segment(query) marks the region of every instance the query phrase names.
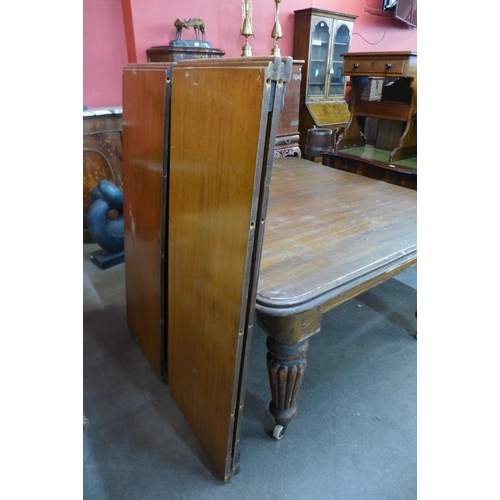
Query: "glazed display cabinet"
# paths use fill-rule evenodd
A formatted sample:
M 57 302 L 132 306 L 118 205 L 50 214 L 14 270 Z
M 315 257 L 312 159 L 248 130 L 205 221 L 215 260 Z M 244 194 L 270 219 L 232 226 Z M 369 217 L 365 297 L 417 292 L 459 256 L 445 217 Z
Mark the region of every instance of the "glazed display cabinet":
M 337 132 L 347 125 L 350 115 L 345 97 L 346 81 L 343 72 L 343 58 L 341 54 L 348 51 L 352 37 L 354 22 L 357 16 L 313 8 L 308 8 L 295 11 L 294 59 L 304 60 L 302 75 L 299 117 L 300 147 L 304 152 L 307 130 L 315 127 L 332 129 Z

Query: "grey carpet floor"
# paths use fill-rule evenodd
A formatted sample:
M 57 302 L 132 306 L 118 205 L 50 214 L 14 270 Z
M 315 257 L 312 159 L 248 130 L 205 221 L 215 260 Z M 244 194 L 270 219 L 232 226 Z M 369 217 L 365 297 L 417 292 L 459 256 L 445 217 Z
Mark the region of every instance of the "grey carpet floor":
M 83 433 L 83 491 L 85 499 L 148 500 L 228 499 L 259 500 L 270 499 L 409 500 L 417 498 L 416 418 L 417 350 L 415 312 L 417 308 L 417 271 L 415 267 L 334 309 L 324 316 L 322 331 L 310 340 L 307 369 L 298 399 L 299 413 L 280 442 L 269 436 L 275 423 L 267 410 L 270 398 L 265 359 L 265 334 L 258 327 L 252 338 L 241 441 L 241 472 L 226 486 L 218 480 L 206 455 L 171 396 L 167 385 L 159 381 L 127 327 L 126 318 L 124 264 L 103 271 L 92 263 L 88 255 L 99 246 L 85 243 L 83 250 L 84 298 L 83 334 L 83 410 L 90 423 Z

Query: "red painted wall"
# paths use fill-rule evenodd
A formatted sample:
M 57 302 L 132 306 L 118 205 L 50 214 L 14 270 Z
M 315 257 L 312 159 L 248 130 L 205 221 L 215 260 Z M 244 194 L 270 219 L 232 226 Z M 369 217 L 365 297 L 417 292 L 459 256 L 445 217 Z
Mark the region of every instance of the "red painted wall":
M 131 46 L 135 47 L 135 54 L 138 62 L 146 62 L 146 50 L 152 46 L 167 45 L 175 36 L 174 23 L 177 17 L 182 20 L 194 17 L 203 19 L 206 27 L 206 39 L 216 47 L 226 51 L 226 57 L 240 56 L 245 40 L 239 33 L 242 21 L 241 0 L 213 0 L 209 1 L 189 0 L 84 0 L 84 89 L 83 104 L 89 107 L 96 107 L 121 105 L 121 83 L 122 69 L 133 56 Z M 417 50 L 417 30 L 408 27 L 391 18 L 371 14 L 365 11 L 365 7 L 376 7 L 383 0 L 282 0 L 280 4 L 280 23 L 284 32 L 279 44 L 282 56 L 293 56 L 294 10 L 312 7 L 351 14 L 359 16 L 354 23 L 354 33 L 350 51 Z M 273 45 L 271 34 L 275 18 L 275 0 L 253 0 L 253 24 L 255 36 L 248 39 L 254 55 L 270 55 Z M 193 29 L 183 32 L 183 39 L 194 39 Z M 124 12 L 121 3 L 126 7 Z
M 83 105 L 89 107 L 122 106 L 122 92 L 121 88 L 122 70 L 127 63 L 127 53 L 122 9 L 120 0 L 84 0 L 83 5 Z

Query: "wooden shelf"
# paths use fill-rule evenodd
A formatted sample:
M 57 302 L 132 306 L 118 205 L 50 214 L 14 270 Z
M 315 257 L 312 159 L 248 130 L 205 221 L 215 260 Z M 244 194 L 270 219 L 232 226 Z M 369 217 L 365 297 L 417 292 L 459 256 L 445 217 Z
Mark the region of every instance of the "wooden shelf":
M 356 108 L 354 112 L 354 116 L 362 116 L 375 118 L 392 120 L 406 122 L 408 119 L 411 108 L 409 104 L 389 102 L 385 101 L 367 101 L 359 100 L 356 104 Z
M 380 149 L 369 145 L 361 147 L 354 147 L 336 151 L 337 155 L 343 157 L 351 157 L 357 159 L 362 159 L 380 167 L 413 174 L 416 174 L 417 168 L 417 157 L 412 157 L 394 162 L 390 162 L 391 151 Z

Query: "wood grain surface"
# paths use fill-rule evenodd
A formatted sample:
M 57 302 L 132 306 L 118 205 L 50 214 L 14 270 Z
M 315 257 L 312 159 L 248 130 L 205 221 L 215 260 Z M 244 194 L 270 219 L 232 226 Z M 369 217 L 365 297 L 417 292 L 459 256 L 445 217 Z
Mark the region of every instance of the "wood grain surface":
M 417 237 L 417 191 L 334 169 L 299 158 L 282 158 L 275 161 L 273 168 L 257 298 L 257 309 L 272 314 L 291 315 L 321 305 L 324 312 L 369 287 L 416 263 Z
M 124 177 L 124 226 L 127 317 L 128 324 L 138 343 L 159 377 L 165 376 L 165 326 L 164 322 L 165 308 L 165 256 L 166 176 L 168 145 L 168 110 L 169 102 L 167 98 L 168 84 L 168 73 L 171 63 L 153 64 L 130 64 L 123 72 L 123 133 Z
M 261 215 L 266 164 L 271 167 L 278 116 L 270 128 L 269 115 L 274 58 L 229 58 L 180 62 L 173 68 L 168 249 L 168 372 L 171 393 L 224 481 L 228 482 L 238 466 L 237 441 L 238 420 L 243 406 L 245 362 L 244 351 L 252 326 L 249 322 L 254 305 L 252 290 L 256 285 L 259 245 L 257 231 L 262 224 Z

